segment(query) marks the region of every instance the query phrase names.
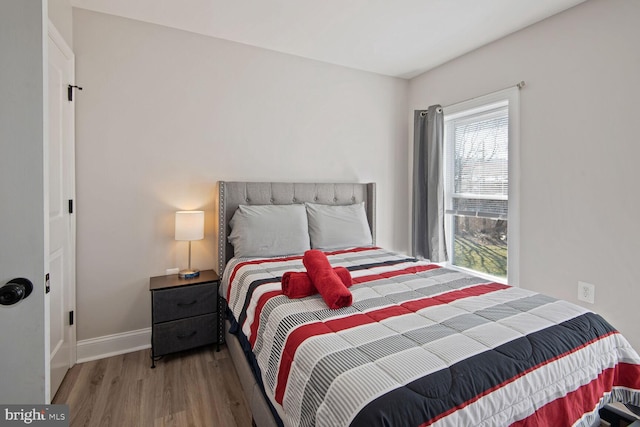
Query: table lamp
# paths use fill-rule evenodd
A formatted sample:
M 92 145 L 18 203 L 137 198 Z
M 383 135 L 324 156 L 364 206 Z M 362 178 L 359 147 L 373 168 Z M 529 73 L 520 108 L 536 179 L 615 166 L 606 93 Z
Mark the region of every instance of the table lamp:
M 189 241 L 189 246 L 188 269 L 180 270 L 179 277 L 184 278 L 193 278 L 199 276 L 200 272 L 198 269 L 192 269 L 191 264 L 191 241 L 198 240 L 202 240 L 204 237 L 204 211 L 177 211 L 175 217 L 175 240 L 182 241 Z

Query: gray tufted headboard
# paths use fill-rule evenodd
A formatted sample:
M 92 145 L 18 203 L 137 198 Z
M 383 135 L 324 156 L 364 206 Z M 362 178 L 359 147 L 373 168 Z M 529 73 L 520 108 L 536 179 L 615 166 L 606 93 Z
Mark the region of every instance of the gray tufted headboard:
M 228 242 L 227 238 L 231 231 L 229 226 L 229 222 L 239 205 L 278 205 L 302 203 L 308 202 L 335 205 L 344 205 L 365 202 L 365 209 L 375 245 L 375 183 L 283 183 L 261 182 L 226 182 L 220 181 L 218 185 L 218 260 L 219 275 L 222 275 L 227 261 L 233 257 L 233 247 Z

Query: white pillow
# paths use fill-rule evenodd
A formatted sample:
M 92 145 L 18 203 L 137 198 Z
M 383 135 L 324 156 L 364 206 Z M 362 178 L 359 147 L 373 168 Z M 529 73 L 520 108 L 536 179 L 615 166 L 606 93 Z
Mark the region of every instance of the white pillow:
M 372 245 L 372 237 L 364 207 L 364 202 L 356 204 L 340 206 L 306 203 L 309 226 L 309 233 L 311 241 L 311 247 L 315 249 L 337 249 Z
M 234 246 L 234 257 L 269 257 L 294 254 L 301 254 L 310 248 L 307 217 L 305 208 L 301 203 L 292 205 L 240 205 L 234 214 L 230 222 L 232 231 L 229 236 L 229 242 Z

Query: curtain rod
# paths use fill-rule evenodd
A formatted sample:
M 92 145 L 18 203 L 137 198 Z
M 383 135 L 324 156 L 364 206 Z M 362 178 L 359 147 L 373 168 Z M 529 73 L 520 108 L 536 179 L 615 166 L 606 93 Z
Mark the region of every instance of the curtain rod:
M 508 89 L 512 87 L 517 87 L 518 89 L 522 89 L 526 86 L 526 82 L 523 80 L 516 84 L 502 89 L 497 90 L 490 93 L 498 92 L 502 90 Z M 427 110 L 424 110 L 420 112 L 420 116 L 423 117 L 427 115 Z M 437 111 L 438 113 L 442 112 L 442 107 L 440 107 Z M 468 99 L 471 100 L 480 97 L 481 96 L 479 96 L 476 97 Z M 485 94 L 487 95 L 480 95 L 485 96 L 490 94 Z

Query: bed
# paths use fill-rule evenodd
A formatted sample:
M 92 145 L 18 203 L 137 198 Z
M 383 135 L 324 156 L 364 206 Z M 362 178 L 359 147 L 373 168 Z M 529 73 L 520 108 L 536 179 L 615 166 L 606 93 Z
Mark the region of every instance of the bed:
M 579 306 L 522 289 L 491 282 L 375 246 L 375 184 L 285 183 L 220 182 L 218 186 L 219 266 L 223 273 L 221 292 L 228 305 L 225 337 L 256 426 L 333 426 L 520 425 L 524 426 L 597 425 L 599 409 L 614 401 L 640 406 L 640 358 L 623 336 L 599 316 Z M 235 248 L 247 253 L 232 232 L 233 215 L 246 207 L 290 206 L 297 211 L 305 204 L 325 206 L 362 206 L 371 244 L 324 250 L 332 266 L 346 267 L 353 278 L 353 305 L 331 311 L 319 294 L 292 300 L 282 294 L 280 281 L 284 272 L 304 272 L 303 255 L 288 247 L 282 255 L 234 257 Z M 327 236 L 312 233 L 311 242 L 319 242 Z M 233 228 L 238 231 L 242 222 L 236 221 Z

